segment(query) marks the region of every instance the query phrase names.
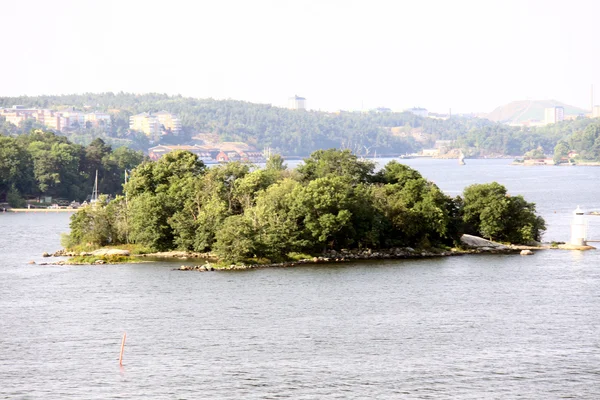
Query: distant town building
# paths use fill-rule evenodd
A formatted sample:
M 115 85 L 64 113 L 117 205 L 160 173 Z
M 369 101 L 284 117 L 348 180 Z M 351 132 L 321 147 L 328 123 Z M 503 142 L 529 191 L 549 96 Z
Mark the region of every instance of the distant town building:
M 182 126 L 180 119 L 174 115 L 166 111 L 161 111 L 154 114 L 158 119 L 163 129 L 177 136 L 181 132 Z
M 19 105 L 15 105 L 10 108 L 6 108 L 0 109 L 0 116 L 3 116 L 7 122 L 14 124 L 15 126 L 19 126 L 23 121 L 31 119 L 34 120 L 39 121 L 44 118 L 40 116 L 42 110 L 34 109 L 27 109 L 23 106 Z
M 431 113 L 427 112 L 427 118 L 439 120 L 446 120 L 451 117 L 450 116 L 449 114 Z M 471 118 L 469 117 L 464 117 L 467 118 Z M 427 111 L 426 109 L 425 111 Z
M 250 151 L 242 152 L 244 151 L 240 152 L 239 153 L 240 157 L 242 161 L 247 162 L 256 163 L 265 162 L 267 158 L 263 152 Z
M 235 151 L 221 151 L 216 157 L 216 161 L 219 162 L 241 161 L 241 157 L 239 153 Z
M 289 98 L 288 101 L 288 108 L 294 110 L 306 110 L 306 99 L 302 97 L 296 95 L 294 96 Z
M 91 113 L 87 113 L 83 115 L 84 119 L 84 124 L 88 127 L 101 127 L 99 128 L 110 126 L 111 122 L 110 114 L 97 112 L 93 112 Z
M 100 127 L 105 130 L 111 126 L 111 119 L 109 114 L 97 112 L 86 113 L 77 111 L 72 107 L 66 110 L 59 111 L 47 109 L 28 109 L 20 105 L 16 105 L 8 109 L 0 109 L 0 116 L 4 116 L 7 121 L 17 126 L 27 120 L 34 120 L 50 129 L 57 131 L 65 131 L 80 128 Z
M 180 150 L 188 151 L 197 155 L 199 159 L 206 163 L 228 162 L 233 161 L 240 161 L 256 163 L 262 163 L 266 161 L 263 153 L 257 151 L 252 147 L 248 145 L 235 142 L 224 142 L 217 147 L 204 145 L 161 145 L 150 148 L 148 152 L 150 159 L 157 160 L 164 155 L 173 151 Z
M 69 123 L 68 118 L 64 117 L 59 113 L 54 112 L 49 110 L 45 110 L 43 114 L 43 119 L 41 122 L 48 128 L 56 131 L 60 131 L 64 130 L 69 127 Z
M 377 113 L 390 113 L 393 111 L 389 108 L 385 107 L 378 107 L 376 108 L 371 110 L 372 112 Z
M 517 122 L 511 122 L 507 123 L 507 125 L 517 127 L 542 127 L 546 125 L 545 121 L 536 119 L 530 119 L 526 120 Z
M 85 127 L 86 117 L 86 113 L 82 112 L 76 111 L 71 107 L 71 109 L 66 111 L 62 111 L 61 113 L 63 117 L 68 118 L 68 124 L 69 128 L 74 129 L 81 128 Z M 107 114 L 108 120 L 108 126 L 110 126 L 110 118 Z M 91 126 L 91 118 L 89 118 Z M 96 120 L 95 116 L 93 119 Z M 95 125 L 98 126 L 98 124 Z
M 135 131 L 142 132 L 147 136 L 157 141 L 163 131 L 168 131 L 177 136 L 181 130 L 181 123 L 179 119 L 172 114 L 165 111 L 162 111 L 154 114 L 146 112 L 134 115 L 130 117 L 130 129 Z
M 429 113 L 427 109 L 419 107 L 414 107 L 409 109 L 403 110 L 406 112 L 412 113 L 412 114 L 426 118 L 428 117 Z
M 219 151 L 218 149 L 208 149 L 202 146 L 178 145 L 179 146 L 173 145 L 160 145 L 148 149 L 149 157 L 153 160 L 157 160 L 164 155 L 173 151 L 180 150 L 188 151 L 192 153 L 197 155 L 199 159 L 205 162 L 211 162 Z
M 436 142 L 435 140 L 434 148 L 437 149 L 451 148 L 454 143 L 454 141 L 452 140 L 437 140 Z
M 8 113 L 3 113 L 2 116 L 4 116 L 6 121 L 16 126 L 20 126 L 21 123 L 27 119 L 28 119 L 28 116 L 17 112 L 12 112 L 10 113 L 6 112 Z
M 557 107 L 553 107 L 545 108 L 545 116 L 544 120 L 545 124 L 553 124 L 558 122 L 563 121 L 565 116 L 563 107 L 555 106 Z
M 421 154 L 424 157 L 434 157 L 439 155 L 440 154 L 440 150 L 439 148 L 435 148 L 433 149 L 422 149 Z
M 597 105 L 593 107 L 592 112 L 592 118 L 600 118 L 600 105 Z
M 161 132 L 161 125 L 159 119 L 147 112 L 142 112 L 144 113 L 137 114 L 130 117 L 130 122 L 129 126 L 131 130 L 141 132 L 153 140 L 157 140 L 160 136 Z

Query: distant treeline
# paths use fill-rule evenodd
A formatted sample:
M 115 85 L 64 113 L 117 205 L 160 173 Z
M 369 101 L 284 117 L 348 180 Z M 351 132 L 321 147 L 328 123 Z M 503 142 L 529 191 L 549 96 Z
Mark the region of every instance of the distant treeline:
M 156 162 L 146 162 L 134 169 L 125 189 L 126 196 L 92 207 L 87 207 L 73 215 L 70 234 L 63 244 L 70 249 L 88 245 L 99 246 L 133 243 L 151 250 L 163 251 L 176 249 L 216 253 L 222 260 L 238 262 L 252 259 L 285 260 L 297 253 L 316 254 L 326 250 L 381 248 L 404 246 L 427 248 L 434 246 L 453 246 L 465 232 L 503 241 L 522 243 L 539 239 L 545 227 L 543 219 L 535 214 L 535 206 L 519 196 L 508 196 L 504 187 L 496 183 L 469 186 L 462 197 L 451 198 L 409 166 L 392 161 L 377 173 L 372 162 L 359 159 L 348 151 L 319 150 L 306 159 L 296 170 L 288 170 L 279 156 L 270 157 L 264 169 L 252 169 L 249 165 L 235 162 L 208 168 L 192 153 L 180 151 L 170 153 Z
M 180 137 L 163 137 L 164 143 L 184 143 L 190 141 L 192 135 L 199 133 L 214 133 L 223 141 L 241 141 L 254 145 L 260 149 L 270 147 L 281 154 L 305 156 L 318 149 L 335 148 L 349 149 L 360 156 L 411 153 L 434 145 L 436 140 L 452 140 L 469 156 L 503 155 L 518 156 L 541 147 L 546 154 L 551 154 L 559 141 L 566 140 L 574 133 L 582 131 L 595 120 L 582 118 L 575 121 L 567 121 L 543 127 L 512 127 L 484 119 L 455 116 L 446 120 L 420 117 L 410 113 L 378 112 L 349 112 L 329 113 L 314 111 L 297 111 L 260 104 L 231 100 L 200 99 L 162 94 L 101 93 L 77 95 L 22 97 L 0 97 L 0 107 L 8 107 L 17 104 L 34 107 L 58 109 L 71 106 L 81 109 L 88 107 L 94 110 L 110 112 L 112 116 L 112 124 L 109 132 L 81 127 L 78 131 L 68 133 L 70 140 L 83 145 L 100 136 L 107 143 L 117 146 L 127 145 L 132 148 L 145 150 L 151 145 L 144 135 L 129 131 L 129 116 L 146 111 L 154 112 L 165 110 L 175 114 L 182 120 L 183 131 Z M 26 121 L 25 126 L 19 128 L 0 120 L 0 132 L 7 134 L 28 132 L 33 128 L 40 128 L 32 121 Z
M 123 147 L 114 150 L 101 139 L 95 139 L 87 146 L 73 144 L 65 137 L 35 129 L 30 133 L 13 137 L 0 135 L 0 199 L 6 199 L 15 207 L 24 206 L 24 198 L 30 198 L 44 195 L 67 200 L 84 200 L 91 195 L 96 172 L 98 170 L 99 185 L 103 193 L 115 195 L 121 193 L 125 170 L 134 168 L 144 160 L 143 154 Z
M 593 123 L 588 125 L 584 130 L 576 131 L 571 135 L 559 141 L 554 150 L 554 162 L 558 163 L 571 160 L 572 159 L 584 161 L 600 161 L 600 120 L 595 119 Z

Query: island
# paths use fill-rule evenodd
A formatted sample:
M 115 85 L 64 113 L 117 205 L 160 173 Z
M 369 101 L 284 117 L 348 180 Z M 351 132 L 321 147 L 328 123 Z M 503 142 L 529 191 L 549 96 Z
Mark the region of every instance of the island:
M 546 223 L 535 211 L 535 205 L 518 196 L 509 196 L 505 187 L 495 182 L 468 186 L 461 197 L 451 198 L 415 170 L 393 160 L 377 172 L 372 161 L 359 158 L 348 150 L 316 150 L 295 170 L 288 169 L 280 155 L 271 156 L 263 169 L 237 161 L 207 168 L 196 155 L 185 151 L 174 151 L 155 161 L 146 161 L 133 170 L 121 196 L 109 200 L 105 197 L 73 214 L 70 225 L 71 232 L 63 237 L 62 243 L 68 251 L 78 254 L 107 246 L 127 248 L 133 253 L 180 251 L 207 255 L 220 265 L 243 264 L 271 264 L 348 254 L 391 253 L 440 254 L 461 245 L 460 238 L 466 233 L 505 243 L 527 244 L 539 242 Z

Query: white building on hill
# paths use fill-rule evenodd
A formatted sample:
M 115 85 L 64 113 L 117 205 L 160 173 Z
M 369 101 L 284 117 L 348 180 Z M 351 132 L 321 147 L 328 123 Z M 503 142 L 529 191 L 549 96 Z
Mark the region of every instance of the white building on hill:
M 564 120 L 564 108 L 562 107 L 557 106 L 555 107 L 545 108 L 545 116 L 544 120 L 545 124 L 553 124 Z
M 306 110 L 306 99 L 302 97 L 296 95 L 294 96 L 289 98 L 288 101 L 288 108 L 294 110 Z

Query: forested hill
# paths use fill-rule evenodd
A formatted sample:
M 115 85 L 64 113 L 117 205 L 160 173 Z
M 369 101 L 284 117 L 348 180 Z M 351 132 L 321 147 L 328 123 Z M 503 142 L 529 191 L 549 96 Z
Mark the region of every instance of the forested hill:
M 497 124 L 484 120 L 469 120 L 457 118 L 450 121 L 437 120 L 419 117 L 410 113 L 374 112 L 365 113 L 351 112 L 330 113 L 314 111 L 295 111 L 264 104 L 258 104 L 233 100 L 200 99 L 162 94 L 101 93 L 95 94 L 24 97 L 0 97 L 0 107 L 9 107 L 16 104 L 31 107 L 58 109 L 69 107 L 109 112 L 113 119 L 111 137 L 102 138 L 113 144 L 129 140 L 131 147 L 141 148 L 148 143 L 137 143 L 140 139 L 128 131 L 129 116 L 140 112 L 165 110 L 177 115 L 181 119 L 184 135 L 180 138 L 166 138 L 167 141 L 189 142 L 193 136 L 199 133 L 215 133 L 223 141 L 243 141 L 259 148 L 270 147 L 286 155 L 306 155 L 317 149 L 332 148 L 347 148 L 358 154 L 400 154 L 413 152 L 432 145 L 436 139 L 447 138 L 454 139 L 468 130 Z M 69 137 L 75 142 L 86 142 L 85 138 Z M 98 136 L 100 132 L 89 132 L 93 136 Z
M 389 128 L 393 126 L 419 126 L 421 118 L 408 114 L 396 114 L 328 113 L 312 111 L 296 111 L 260 104 L 231 100 L 200 99 L 162 94 L 149 94 L 139 95 L 123 93 L 103 93 L 97 94 L 0 98 L 0 107 L 9 107 L 16 104 L 32 107 L 57 109 L 73 106 L 78 109 L 86 107 L 93 110 L 110 112 L 113 116 L 113 137 L 126 139 L 129 116 L 140 112 L 165 110 L 177 115 L 181 119 L 184 135 L 179 141 L 190 141 L 193 136 L 199 133 L 215 133 L 223 141 L 239 141 L 249 143 L 259 148 L 270 147 L 285 154 L 294 155 L 306 155 L 319 148 L 344 147 L 360 152 L 374 151 L 399 154 L 416 151 L 422 147 L 408 135 L 394 134 Z
M 112 120 L 110 133 L 95 128 L 63 133 L 74 143 L 86 145 L 97 137 L 116 147 L 123 145 L 145 151 L 152 145 L 144 135 L 129 130 L 129 116 L 142 112 L 165 110 L 179 116 L 183 126 L 183 134 L 178 137 L 162 137 L 161 143 L 184 144 L 193 142 L 192 137 L 202 133 L 216 134 L 221 141 L 239 141 L 251 144 L 260 149 L 268 147 L 281 154 L 305 156 L 318 149 L 337 148 L 349 149 L 359 155 L 377 155 L 410 153 L 433 146 L 436 140 L 451 140 L 469 156 L 517 156 L 540 147 L 548 154 L 552 154 L 557 143 L 575 132 L 582 131 L 595 120 L 584 119 L 535 128 L 512 127 L 480 118 L 453 117 L 449 119 L 423 118 L 410 113 L 376 112 L 348 112 L 330 113 L 314 111 L 297 111 L 260 104 L 231 100 L 200 99 L 162 94 L 99 93 L 95 94 L 23 97 L 0 97 L 0 107 L 19 105 L 60 110 L 69 107 L 110 113 Z M 42 126 L 16 127 L 0 119 L 0 134 L 20 134 Z

